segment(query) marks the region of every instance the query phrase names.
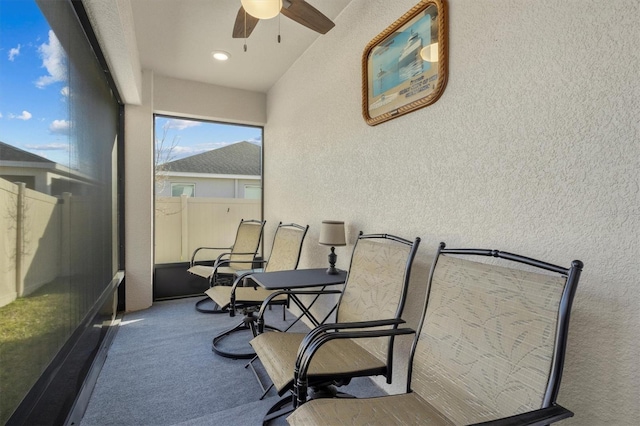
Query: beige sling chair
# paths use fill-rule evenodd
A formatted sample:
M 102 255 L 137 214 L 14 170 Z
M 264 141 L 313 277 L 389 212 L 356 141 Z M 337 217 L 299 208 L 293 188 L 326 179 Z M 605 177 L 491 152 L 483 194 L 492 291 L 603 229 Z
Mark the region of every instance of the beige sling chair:
M 235 316 L 236 310 L 243 310 L 245 317 L 242 322 L 236 326 L 216 336 L 213 340 L 212 349 L 215 353 L 229 358 L 240 359 L 252 358 L 256 354 L 252 352 L 232 352 L 221 347 L 220 342 L 229 335 L 236 332 L 250 329 L 255 336 L 255 318 L 253 314 L 273 291 L 264 289 L 258 286 L 240 286 L 243 284 L 252 285 L 251 277 L 252 271 L 238 273 L 232 286 L 214 286 L 205 292 L 221 309 L 227 309 L 231 317 Z M 303 244 L 309 226 L 302 226 L 294 223 L 284 224 L 280 222 L 275 234 L 270 255 L 264 266 L 264 272 L 271 272 L 297 269 Z M 271 300 L 271 304 L 287 305 L 288 300 L 286 294 Z
M 412 264 L 421 239 L 411 241 L 387 234 L 364 235 L 360 233 L 354 247 L 346 282 L 338 302 L 336 313 L 336 324 L 357 322 L 363 325 L 370 324 L 380 327 L 395 328 L 402 323 L 401 317 L 405 303 Z M 348 384 L 353 377 L 384 375 L 389 383 L 392 377 L 393 337 L 374 341 L 352 340 L 335 340 L 321 349 L 308 370 L 309 385 L 318 394 L 336 395 L 335 385 Z M 304 340 L 315 333 L 314 329 L 309 334 L 288 332 L 284 333 L 272 332 L 260 334 L 250 342 L 280 396 L 294 388 L 294 368 L 299 347 Z M 292 411 L 290 394 L 274 405 L 265 418 L 265 422 Z M 323 294 L 323 291 L 292 291 L 277 292 L 273 295 L 290 293 L 303 294 Z
M 385 335 L 401 330 L 351 332 L 348 328 L 328 327 L 303 343 L 295 365 L 296 376 L 295 397 L 297 408 L 287 419 L 290 425 L 464 425 L 469 424 L 496 425 L 545 425 L 573 416 L 572 412 L 556 404 L 563 366 L 571 307 L 582 266 L 581 261 L 574 261 L 569 269 L 508 253 L 491 250 L 461 249 L 446 249 L 442 243 L 430 273 L 426 304 L 421 327 L 418 331 L 412 348 L 407 383 L 407 393 L 376 398 L 343 400 L 333 399 L 319 399 L 307 401 L 307 388 L 313 377 L 313 359 L 320 354 L 324 345 L 348 339 Z M 491 264 L 477 262 L 479 256 L 502 258 L 507 260 L 493 260 Z M 515 270 L 502 264 L 514 262 L 525 268 Z
M 210 288 L 220 285 L 232 285 L 235 273 L 242 270 L 251 270 L 259 247 L 265 221 L 242 219 L 238 227 L 233 247 L 199 247 L 193 251 L 188 272 L 207 279 Z M 226 313 L 229 309 L 221 309 L 216 305 L 207 309 L 206 304 L 212 305 L 210 297 L 206 297 L 196 302 L 196 310 L 205 313 Z M 210 250 L 227 250 L 219 255 L 211 265 L 196 260 L 198 253 Z

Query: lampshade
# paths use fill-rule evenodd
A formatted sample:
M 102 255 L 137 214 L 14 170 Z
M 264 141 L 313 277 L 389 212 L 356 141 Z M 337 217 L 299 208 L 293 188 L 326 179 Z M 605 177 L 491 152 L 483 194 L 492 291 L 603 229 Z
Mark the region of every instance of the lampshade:
M 270 19 L 275 17 L 279 14 L 282 7 L 282 0 L 241 0 L 241 3 L 245 11 L 250 15 L 256 18 L 261 19 Z
M 319 240 L 319 244 L 331 246 L 346 246 L 345 232 L 344 221 L 332 221 L 328 220 L 326 221 L 322 221 Z

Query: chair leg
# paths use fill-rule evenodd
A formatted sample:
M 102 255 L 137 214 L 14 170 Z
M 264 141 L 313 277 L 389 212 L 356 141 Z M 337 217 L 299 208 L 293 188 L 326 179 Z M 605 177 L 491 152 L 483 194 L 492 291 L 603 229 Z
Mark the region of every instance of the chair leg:
M 230 329 L 223 332 L 214 337 L 212 343 L 212 351 L 221 356 L 233 359 L 250 359 L 255 357 L 256 355 L 254 351 L 248 352 L 241 352 L 237 353 L 226 351 L 220 348 L 218 344 L 220 342 L 228 336 L 236 332 L 251 330 L 251 334 L 255 337 L 257 333 L 255 326 L 255 322 L 256 318 L 251 311 L 249 314 L 244 317 L 243 321 Z M 280 330 L 273 326 L 265 325 L 266 329 L 279 332 Z
M 270 421 L 288 414 L 294 411 L 293 404 L 293 395 L 290 394 L 284 397 L 274 404 L 269 410 L 263 419 L 263 425 L 267 426 Z
M 217 354 L 224 357 L 234 359 L 249 359 L 255 356 L 255 352 L 243 352 L 237 353 L 226 351 L 222 349 L 218 346 L 218 343 L 228 336 L 236 332 L 245 330 L 249 330 L 250 328 L 244 320 L 242 322 L 230 329 L 219 334 L 213 338 L 212 343 L 212 351 Z
M 259 399 L 260 400 L 264 399 L 264 398 L 267 394 L 274 386 L 273 382 L 267 387 L 266 388 L 252 363 L 258 359 L 257 355 L 256 355 L 245 365 L 244 369 L 250 368 L 263 392 L 263 393 Z
M 230 311 L 226 308 L 221 310 L 219 307 L 212 299 L 208 297 L 204 297 L 204 298 L 196 302 L 195 308 L 198 312 L 205 313 L 214 314 L 227 313 Z M 204 304 L 209 302 L 213 305 L 213 309 L 208 309 L 203 307 Z

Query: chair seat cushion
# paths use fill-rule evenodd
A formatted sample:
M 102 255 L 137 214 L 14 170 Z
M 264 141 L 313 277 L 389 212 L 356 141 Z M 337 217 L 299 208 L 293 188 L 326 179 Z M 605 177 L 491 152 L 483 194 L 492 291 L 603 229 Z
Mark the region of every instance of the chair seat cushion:
M 338 339 L 329 342 L 321 347 L 313 358 L 309 368 L 310 383 L 325 376 L 337 379 L 342 375 L 349 377 L 385 374 L 387 365 L 352 340 L 346 339 Z M 259 335 L 250 342 L 279 393 L 291 387 L 294 379 L 294 369 L 298 347 L 306 334 L 302 333 L 276 332 L 270 332 Z
M 303 404 L 286 419 L 290 425 L 317 425 L 321 426 L 330 425 L 379 425 L 383 426 L 394 425 L 446 426 L 455 425 L 414 392 L 405 394 L 363 399 L 316 399 Z
M 213 272 L 214 268 L 210 266 L 200 265 L 195 265 L 188 269 L 189 273 L 200 276 L 204 278 L 209 278 Z M 217 267 L 217 274 L 233 274 L 237 271 L 229 267 Z
M 259 305 L 274 291 L 258 287 L 238 287 L 236 290 L 236 303 L 239 305 L 245 304 Z M 215 286 L 204 292 L 212 299 L 212 300 L 222 308 L 229 307 L 230 303 L 231 292 L 232 288 L 227 286 Z M 272 301 L 282 303 L 286 301 L 286 295 L 282 295 L 274 298 Z

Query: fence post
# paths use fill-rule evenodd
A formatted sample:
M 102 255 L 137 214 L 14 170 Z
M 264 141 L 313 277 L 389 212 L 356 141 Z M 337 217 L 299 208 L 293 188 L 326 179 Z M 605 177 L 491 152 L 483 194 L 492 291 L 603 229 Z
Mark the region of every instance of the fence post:
M 16 182 L 18 190 L 16 204 L 16 243 L 15 272 L 16 274 L 15 281 L 17 297 L 22 297 L 24 294 L 24 282 L 22 270 L 23 268 L 24 241 L 25 201 L 26 183 Z
M 180 196 L 181 204 L 181 260 L 184 261 L 189 258 L 188 247 L 189 240 L 188 235 L 188 196 L 183 194 Z

